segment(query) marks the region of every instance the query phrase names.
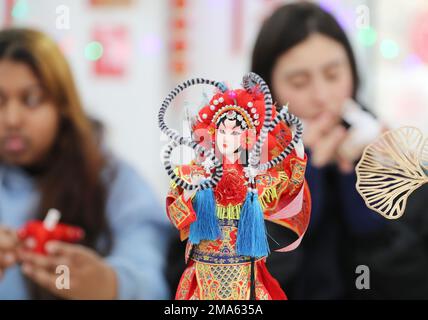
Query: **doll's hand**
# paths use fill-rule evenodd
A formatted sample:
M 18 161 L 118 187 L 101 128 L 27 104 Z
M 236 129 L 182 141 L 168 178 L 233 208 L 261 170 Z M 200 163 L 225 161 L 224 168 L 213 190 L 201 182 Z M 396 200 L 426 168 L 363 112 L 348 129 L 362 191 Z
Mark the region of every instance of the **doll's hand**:
M 3 276 L 6 269 L 14 265 L 17 261 L 17 257 L 16 252 L 19 242 L 16 232 L 11 229 L 6 227 L 0 226 L 0 281 Z
M 203 161 L 202 166 L 203 166 L 206 173 L 209 174 L 210 174 L 211 170 L 214 166 L 214 162 L 208 157 Z
M 199 174 L 195 174 L 191 176 L 191 180 L 192 184 L 197 185 L 201 183 L 205 178 L 203 175 Z M 185 201 L 186 201 L 194 195 L 197 191 L 197 189 L 195 189 L 190 191 L 185 189 L 183 192 L 183 196 Z
M 117 283 L 116 274 L 114 270 L 104 262 L 103 258 L 93 250 L 80 245 L 67 243 L 56 241 L 51 241 L 46 244 L 47 255 L 43 255 L 32 252 L 28 250 L 18 250 L 18 257 L 22 263 L 22 272 L 29 278 L 42 287 L 48 290 L 55 295 L 67 299 L 115 299 L 117 296 Z M 66 273 L 57 270 L 57 266 L 64 266 L 68 268 L 69 272 L 69 287 L 61 287 L 66 284 L 65 278 Z

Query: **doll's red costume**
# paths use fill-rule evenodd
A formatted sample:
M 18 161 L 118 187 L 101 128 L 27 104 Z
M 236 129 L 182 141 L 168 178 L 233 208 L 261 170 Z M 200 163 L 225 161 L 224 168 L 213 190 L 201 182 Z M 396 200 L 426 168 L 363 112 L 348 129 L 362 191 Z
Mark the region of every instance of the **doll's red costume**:
M 270 274 L 264 264 L 269 252 L 265 232 L 264 219 L 290 229 L 298 235 L 297 241 L 277 251 L 291 251 L 298 246 L 307 228 L 309 221 L 311 204 L 309 190 L 304 178 L 306 163 L 306 155 L 299 157 L 290 145 L 294 146 L 301 133 L 294 138 L 288 125 L 283 120 L 297 119 L 285 110 L 280 114 L 273 108 L 266 109 L 269 98 L 264 82 L 257 75 L 249 74 L 253 84 L 247 84 L 245 89 L 230 90 L 217 85 L 219 92 L 213 96 L 209 103 L 200 110 L 192 127 L 195 139 L 205 152 L 201 155 L 216 160 L 215 154 L 206 151 L 215 148 L 216 127 L 223 116 L 238 123 L 242 128 L 256 133 L 257 142 L 251 141 L 247 146 L 249 153 L 249 164 L 217 162 L 202 162 L 197 160 L 192 164 L 179 166 L 173 169 L 168 161 L 170 152 L 177 144 L 185 144 L 192 147 L 192 143 L 183 141 L 173 144 L 165 153 L 165 166 L 172 179 L 171 187 L 166 200 L 167 214 L 173 225 L 179 230 L 182 242 L 189 237 L 186 252 L 187 267 L 181 278 L 176 294 L 176 299 L 242 300 L 255 299 L 287 299 L 279 284 Z M 183 190 L 192 188 L 193 177 L 200 175 L 213 184 L 199 186 L 200 190 L 211 188 L 215 205 L 214 214 L 216 220 L 208 220 L 205 206 L 197 202 L 207 198 L 198 198 L 198 194 L 186 200 Z M 253 151 L 257 143 L 265 145 L 265 154 L 256 156 L 255 162 Z M 219 229 L 218 233 L 205 232 L 204 228 Z M 198 219 L 206 219 L 203 224 L 197 227 L 191 225 L 198 223 Z M 266 141 L 260 141 L 260 136 L 264 130 Z M 252 161 L 255 171 L 248 171 Z M 201 149 L 195 148 L 199 157 Z

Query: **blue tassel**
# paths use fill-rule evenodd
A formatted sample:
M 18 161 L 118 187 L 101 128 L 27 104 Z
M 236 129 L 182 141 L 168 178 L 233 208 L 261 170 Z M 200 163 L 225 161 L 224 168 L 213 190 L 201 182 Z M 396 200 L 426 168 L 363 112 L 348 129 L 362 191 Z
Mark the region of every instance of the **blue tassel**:
M 215 240 L 219 238 L 221 233 L 216 215 L 216 206 L 214 194 L 213 190 L 210 188 L 203 190 L 198 190 L 193 201 L 193 206 L 196 213 L 197 220 L 190 225 L 190 230 L 189 239 L 192 244 L 199 244 L 201 240 Z
M 248 191 L 246 198 L 241 210 L 240 219 L 238 226 L 238 232 L 236 249 L 238 254 L 243 256 L 258 257 L 268 256 L 269 252 L 269 247 L 266 234 L 266 230 L 262 208 L 258 199 L 258 195 L 252 191 Z

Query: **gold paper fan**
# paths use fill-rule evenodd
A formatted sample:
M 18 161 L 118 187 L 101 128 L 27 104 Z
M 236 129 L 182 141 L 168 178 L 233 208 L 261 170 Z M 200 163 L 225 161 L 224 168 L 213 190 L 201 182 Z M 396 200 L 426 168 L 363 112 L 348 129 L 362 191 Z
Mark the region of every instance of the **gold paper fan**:
M 403 215 L 409 195 L 416 189 L 428 182 L 428 177 L 426 173 L 428 162 L 428 139 L 425 139 L 422 133 L 419 129 L 412 127 L 403 127 L 396 130 L 388 131 L 365 149 L 363 155 L 356 168 L 357 178 L 356 188 L 369 208 L 377 212 L 388 219 L 397 219 Z

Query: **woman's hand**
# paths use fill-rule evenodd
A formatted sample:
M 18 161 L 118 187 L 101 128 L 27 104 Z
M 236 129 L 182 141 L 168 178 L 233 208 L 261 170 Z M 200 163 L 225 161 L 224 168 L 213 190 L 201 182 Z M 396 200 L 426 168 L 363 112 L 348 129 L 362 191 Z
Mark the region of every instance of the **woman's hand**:
M 94 251 L 81 245 L 67 243 L 56 241 L 51 241 L 46 244 L 47 255 L 42 255 L 26 250 L 19 249 L 18 253 L 18 257 L 22 262 L 22 272 L 29 278 L 42 287 L 48 290 L 55 295 L 67 299 L 113 299 L 117 298 L 117 280 L 115 271 L 104 262 L 103 258 Z M 69 280 L 69 285 L 67 289 L 67 280 Z M 70 272 L 64 272 L 65 269 Z M 69 275 L 69 279 L 65 278 Z
M 0 281 L 3 276 L 5 271 L 5 270 L 13 265 L 17 262 L 17 258 L 16 251 L 19 244 L 18 238 L 16 232 L 6 227 L 0 226 Z
M 305 146 L 307 146 L 311 151 L 311 163 L 316 167 L 322 167 L 331 162 L 336 161 L 339 167 L 342 172 L 348 172 L 353 170 L 353 164 L 352 164 L 338 156 L 338 149 L 347 136 L 347 131 L 339 122 L 340 119 L 328 113 L 324 113 L 319 117 L 315 119 L 305 121 L 305 129 L 303 138 Z

